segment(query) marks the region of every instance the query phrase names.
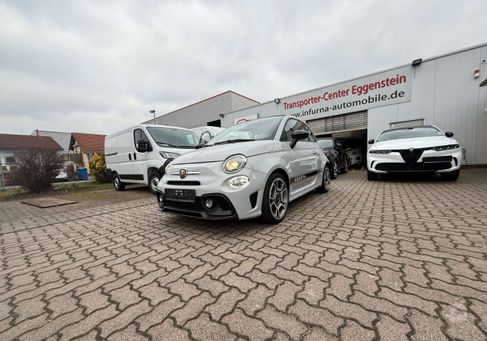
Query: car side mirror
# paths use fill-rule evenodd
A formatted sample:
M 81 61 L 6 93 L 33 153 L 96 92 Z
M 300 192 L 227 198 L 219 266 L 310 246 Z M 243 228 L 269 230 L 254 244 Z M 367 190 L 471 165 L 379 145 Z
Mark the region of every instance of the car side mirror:
M 292 140 L 290 145 L 293 149 L 299 140 L 307 139 L 309 136 L 309 132 L 305 130 L 296 130 L 291 133 Z
M 445 136 L 449 138 L 453 137 L 454 135 L 454 133 L 450 131 L 446 131 L 448 132 L 445 132 Z
M 369 139 L 368 142 L 368 144 L 374 144 L 375 140 L 373 139 Z
M 140 152 L 145 152 L 150 151 L 150 146 L 148 142 L 143 140 L 138 140 L 137 143 L 137 150 Z
M 208 143 L 211 139 L 211 133 L 208 131 L 204 131 L 200 136 L 199 143 L 200 145 L 204 145 Z

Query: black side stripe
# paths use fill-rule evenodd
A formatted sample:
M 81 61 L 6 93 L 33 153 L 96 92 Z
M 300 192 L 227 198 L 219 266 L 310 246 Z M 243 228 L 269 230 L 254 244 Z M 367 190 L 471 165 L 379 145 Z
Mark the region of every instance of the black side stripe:
M 291 183 L 295 183 L 303 180 L 309 177 L 314 176 L 319 173 L 317 172 L 319 171 L 314 171 L 303 175 L 297 176 L 291 179 Z
M 142 180 L 144 179 L 142 174 L 119 174 L 119 176 L 121 179 L 130 180 Z

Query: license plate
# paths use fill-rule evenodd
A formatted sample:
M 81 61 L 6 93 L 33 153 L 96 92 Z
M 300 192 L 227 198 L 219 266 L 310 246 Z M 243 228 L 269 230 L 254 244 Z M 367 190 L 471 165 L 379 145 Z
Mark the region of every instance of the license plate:
M 173 200 L 189 202 L 194 202 L 196 198 L 195 190 L 189 189 L 166 189 L 165 192 L 165 196 L 167 200 Z

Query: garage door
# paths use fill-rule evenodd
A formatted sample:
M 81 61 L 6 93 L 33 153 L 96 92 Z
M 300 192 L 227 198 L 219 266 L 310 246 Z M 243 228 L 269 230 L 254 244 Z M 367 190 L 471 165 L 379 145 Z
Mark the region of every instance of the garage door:
M 313 120 L 306 121 L 316 136 L 318 135 L 341 131 L 361 129 L 367 129 L 367 111 L 361 111 L 363 112 L 358 112 L 334 116 Z

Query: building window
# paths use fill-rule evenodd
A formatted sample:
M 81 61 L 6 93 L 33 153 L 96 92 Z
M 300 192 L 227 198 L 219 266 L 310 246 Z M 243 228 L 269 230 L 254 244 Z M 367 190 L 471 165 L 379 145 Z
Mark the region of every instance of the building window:
M 5 156 L 5 161 L 6 165 L 15 165 L 15 157 L 13 156 L 7 156 L 6 158 Z
M 394 122 L 390 123 L 390 129 L 400 128 L 415 127 L 424 125 L 424 119 L 415 119 L 417 120 L 413 120 Z

